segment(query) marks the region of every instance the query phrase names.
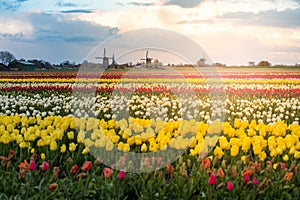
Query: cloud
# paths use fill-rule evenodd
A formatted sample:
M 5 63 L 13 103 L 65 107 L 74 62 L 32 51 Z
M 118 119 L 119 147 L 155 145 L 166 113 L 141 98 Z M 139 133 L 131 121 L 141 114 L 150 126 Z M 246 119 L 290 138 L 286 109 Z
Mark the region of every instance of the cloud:
M 72 10 L 67 10 L 59 11 L 62 13 L 92 13 L 93 11 L 92 10 L 82 9 L 76 9 Z
M 2 49 L 6 49 L 14 54 L 19 58 L 31 59 L 32 58 L 44 59 L 56 63 L 68 60 L 79 62 L 83 60 L 88 54 L 90 50 L 109 37 L 115 34 L 120 30 L 116 27 L 104 26 L 97 24 L 72 19 L 72 16 L 58 13 L 51 14 L 42 12 L 37 13 L 25 13 L 11 14 L 9 19 L 0 19 L 0 45 Z M 14 27 L 10 27 L 7 24 L 14 24 Z M 5 29 L 4 27 L 9 27 Z
M 0 12 L 1 10 L 4 11 L 17 11 L 21 6 L 21 4 L 29 0 L 7 0 L 5 1 L 1 1 L 0 4 Z
M 84 43 L 99 42 L 105 40 L 106 38 L 118 33 L 119 29 L 115 27 L 103 26 L 78 20 L 73 20 L 65 15 L 58 14 L 36 13 L 30 13 L 17 16 L 15 20 L 10 19 L 8 23 L 7 20 L 0 20 L 0 33 L 0 38 L 5 38 L 9 40 L 15 40 L 29 42 L 33 43 L 44 42 L 58 42 L 62 41 L 67 42 Z M 7 24 L 15 24 L 17 25 L 8 29 L 1 28 L 2 27 L 7 27 Z
M 145 3 L 139 2 L 130 2 L 126 4 L 129 4 L 127 5 L 141 6 L 150 6 L 154 5 L 154 3 L 148 2 L 143 2 Z
M 300 27 L 300 8 L 295 8 L 297 9 L 288 9 L 281 11 L 273 10 L 263 11 L 256 14 L 248 12 L 236 12 L 226 13 L 223 15 L 218 18 L 224 19 L 228 19 L 231 20 L 237 24 L 242 25 L 250 25 L 265 26 L 280 27 L 285 28 L 296 27 Z
M 24 33 L 20 32 L 18 33 L 12 33 L 14 34 L 10 33 L 0 33 L 0 40 L 1 38 L 4 39 L 8 39 L 13 38 L 14 39 L 19 38 L 23 38 L 25 36 Z
M 56 4 L 56 6 L 61 7 L 77 7 L 78 5 L 74 3 L 70 2 L 58 1 Z
M 167 0 L 164 5 L 177 5 L 184 8 L 192 8 L 197 6 L 202 2 L 204 1 L 202 0 Z
M 51 14 L 40 13 L 36 13 L 30 15 L 29 19 L 35 28 L 37 35 L 36 33 L 37 40 L 41 41 L 54 40 L 60 40 L 68 42 L 82 42 L 101 41 L 105 39 L 109 36 L 115 33 L 111 29 L 116 30 L 116 28 L 92 24 L 88 22 L 78 21 L 71 20 L 67 18 L 59 17 L 57 15 Z

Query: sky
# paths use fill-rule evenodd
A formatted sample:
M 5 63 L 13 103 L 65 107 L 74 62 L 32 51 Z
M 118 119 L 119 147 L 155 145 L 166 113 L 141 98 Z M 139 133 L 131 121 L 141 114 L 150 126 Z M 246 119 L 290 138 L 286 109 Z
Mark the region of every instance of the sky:
M 269 60 L 273 65 L 280 64 L 291 64 L 300 63 L 300 0 L 138 0 L 76 0 L 72 1 L 52 0 L 0 0 L 0 51 L 8 51 L 14 54 L 17 59 L 43 59 L 55 64 L 67 60 L 78 63 L 82 62 L 95 47 L 107 39 L 116 35 L 144 28 L 156 28 L 174 31 L 191 39 L 203 48 L 212 61 L 232 65 L 247 65 L 250 60 L 256 63 L 262 60 Z M 178 46 L 183 45 L 180 40 L 176 42 Z

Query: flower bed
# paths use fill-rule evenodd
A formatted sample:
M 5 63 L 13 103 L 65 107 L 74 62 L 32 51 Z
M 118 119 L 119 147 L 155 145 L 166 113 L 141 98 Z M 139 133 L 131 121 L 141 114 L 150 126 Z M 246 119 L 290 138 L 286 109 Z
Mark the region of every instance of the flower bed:
M 182 73 L 189 78 L 187 84 L 183 85 L 184 80 L 165 81 L 163 73 L 157 73 L 153 79 L 143 79 L 144 74 L 136 73 L 137 79 L 119 79 L 122 73 L 110 72 L 100 81 L 81 79 L 75 82 L 74 73 L 60 73 L 23 74 L 13 73 L 1 74 L 0 93 L 0 174 L 1 178 L 0 191 L 1 200 L 13 197 L 17 199 L 53 199 L 62 197 L 66 199 L 162 199 L 166 198 L 171 199 L 272 199 L 280 197 L 287 199 L 299 199 L 300 141 L 300 127 L 299 74 L 295 72 L 284 75 L 277 73 L 248 74 L 240 73 L 233 75 L 223 73 L 225 95 L 223 101 L 216 101 L 209 95 L 215 91 L 205 84 L 201 77 L 194 78 L 190 72 Z M 75 95 L 74 90 L 85 93 L 81 96 Z M 140 155 L 137 161 L 133 155 Z M 166 85 L 159 83 L 166 81 Z

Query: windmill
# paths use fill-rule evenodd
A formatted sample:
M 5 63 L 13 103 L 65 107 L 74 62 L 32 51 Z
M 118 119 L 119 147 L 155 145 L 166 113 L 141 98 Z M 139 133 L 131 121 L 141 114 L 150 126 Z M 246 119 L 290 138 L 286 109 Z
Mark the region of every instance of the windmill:
M 203 58 L 199 59 L 199 61 L 197 63 L 198 66 L 205 66 L 206 65 L 206 61 L 205 54 L 203 51 Z
M 141 59 L 141 60 L 145 60 L 146 62 L 146 67 L 151 66 L 151 62 L 153 58 L 148 57 L 148 51 L 146 51 L 146 57 Z
M 104 50 L 103 57 L 95 57 L 95 59 L 102 59 L 103 61 L 103 62 L 102 66 L 106 68 L 109 66 L 109 59 L 113 59 L 114 61 L 114 57 L 106 57 L 105 53 L 106 55 L 106 50 L 104 47 Z
M 113 68 L 117 68 L 118 65 L 116 61 L 115 60 L 114 53 L 112 57 L 112 62 L 110 66 L 109 67 Z

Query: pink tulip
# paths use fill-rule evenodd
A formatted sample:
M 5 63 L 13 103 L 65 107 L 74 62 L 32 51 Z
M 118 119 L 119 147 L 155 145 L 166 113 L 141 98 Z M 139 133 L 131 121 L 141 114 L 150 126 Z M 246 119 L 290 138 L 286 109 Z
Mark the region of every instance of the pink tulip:
M 118 178 L 121 179 L 119 180 L 124 179 L 125 173 L 122 169 L 119 173 Z
M 249 174 L 248 173 L 244 173 L 243 178 L 243 182 L 245 183 L 249 181 Z
M 47 171 L 49 169 L 49 165 L 45 160 L 42 164 L 42 169 L 43 171 Z
M 227 190 L 230 191 L 233 189 L 233 183 L 230 181 L 228 181 L 227 184 Z
M 209 178 L 208 183 L 210 185 L 216 185 L 216 176 L 214 172 L 212 172 Z
M 252 182 L 255 186 L 258 185 L 258 181 L 255 176 L 252 181 Z

